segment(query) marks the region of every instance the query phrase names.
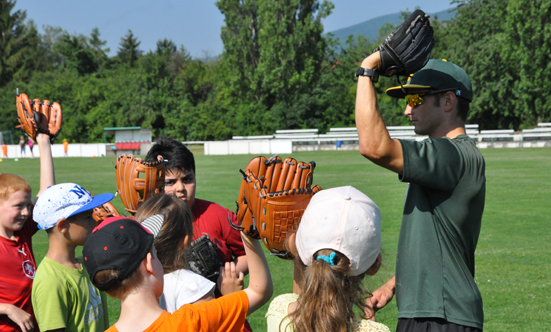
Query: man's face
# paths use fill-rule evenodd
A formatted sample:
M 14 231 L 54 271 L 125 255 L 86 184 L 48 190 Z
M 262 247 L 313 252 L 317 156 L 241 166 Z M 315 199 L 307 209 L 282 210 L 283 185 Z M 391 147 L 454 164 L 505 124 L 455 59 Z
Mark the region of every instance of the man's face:
M 21 230 L 26 220 L 30 215 L 31 199 L 31 193 L 21 190 L 14 193 L 7 199 L 3 201 L 0 201 L 0 235 L 6 237 L 15 231 Z
M 436 130 L 441 123 L 443 119 L 440 119 L 441 112 L 439 112 L 438 107 L 434 106 L 435 100 L 435 95 L 424 95 L 422 104 L 412 107 L 407 103 L 404 114 L 409 117 L 411 122 L 414 127 L 415 133 L 419 135 L 426 135 L 431 136 Z
M 165 193 L 170 194 L 174 194 L 179 198 L 185 201 L 189 208 L 192 209 L 195 202 L 196 180 L 194 172 L 192 170 L 180 169 L 171 169 L 166 172 L 165 179 Z

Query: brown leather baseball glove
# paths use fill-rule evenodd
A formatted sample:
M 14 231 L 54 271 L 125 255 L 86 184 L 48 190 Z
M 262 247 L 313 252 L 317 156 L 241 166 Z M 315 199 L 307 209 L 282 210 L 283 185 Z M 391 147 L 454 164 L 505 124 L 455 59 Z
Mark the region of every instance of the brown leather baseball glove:
M 33 112 L 30 100 L 27 95 L 23 93 L 22 94 L 16 93 L 16 103 L 19 125 L 15 127 L 20 129 L 26 134 L 35 140 L 37 132 L 37 127 L 36 123 L 34 119 Z
M 60 104 L 56 102 L 51 102 L 47 100 L 42 101 L 38 99 L 31 101 L 26 94 L 19 94 L 17 91 L 16 98 L 16 103 L 19 123 L 21 124 L 15 127 L 19 128 L 31 138 L 36 139 L 36 135 L 40 132 L 49 136 L 52 144 L 61 131 L 62 117 L 62 112 Z
M 97 207 L 93 209 L 93 217 L 96 221 L 99 224 L 109 217 L 120 216 L 120 214 L 119 213 L 111 202 L 108 202 L 104 204 Z
M 139 158 L 135 158 L 131 155 L 123 155 L 117 157 L 116 166 L 116 172 L 117 192 L 127 211 L 135 214 L 139 205 L 153 195 L 164 191 L 165 179 L 165 165 L 162 157 L 158 156 L 156 162 L 144 162 Z
M 54 139 L 58 136 L 61 130 L 62 118 L 62 112 L 60 104 L 56 102 L 51 102 L 47 100 L 41 101 L 36 98 L 33 102 L 33 111 L 34 119 L 37 125 L 37 130 L 38 132 L 46 134 L 50 136 L 50 140 L 53 144 Z
M 318 186 L 311 188 L 315 162 L 306 163 L 290 158 L 283 160 L 278 156 L 274 156 L 269 159 L 261 156 L 252 159 L 243 174 L 244 178 L 241 186 L 237 204 L 238 208 L 236 213 L 239 225 L 235 225 L 230 222 L 233 228 L 243 231 L 247 235 L 257 239 L 261 239 L 272 254 L 281 258 L 289 259 L 294 257 L 286 250 L 285 241 L 288 232 L 296 231 L 303 213 L 311 198 L 311 197 L 322 188 Z

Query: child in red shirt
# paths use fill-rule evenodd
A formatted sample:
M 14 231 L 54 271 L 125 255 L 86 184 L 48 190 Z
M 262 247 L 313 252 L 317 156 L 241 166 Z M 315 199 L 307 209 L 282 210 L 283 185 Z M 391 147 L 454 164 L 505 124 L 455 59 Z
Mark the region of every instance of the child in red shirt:
M 32 237 L 38 230 L 37 225 L 32 220 L 31 188 L 27 181 L 16 175 L 2 173 L 0 177 L 0 308 L 0 332 L 25 331 L 30 331 L 37 326 L 32 309 L 31 296 L 32 283 L 36 270 L 36 266 L 32 249 Z M 38 134 L 36 139 L 40 153 L 40 189 L 36 198 L 40 196 L 44 190 L 55 183 L 53 163 L 51 152 L 49 135 Z

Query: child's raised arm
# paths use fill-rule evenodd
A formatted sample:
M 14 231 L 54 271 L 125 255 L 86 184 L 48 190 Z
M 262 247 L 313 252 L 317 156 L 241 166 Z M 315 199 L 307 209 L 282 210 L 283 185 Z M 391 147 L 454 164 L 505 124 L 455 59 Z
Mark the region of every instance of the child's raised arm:
M 268 265 L 263 251 L 260 242 L 257 240 L 252 239 L 242 233 L 241 235 L 247 258 L 249 269 L 249 286 L 245 290 L 249 300 L 249 310 L 248 308 L 247 316 L 251 314 L 258 309 L 270 299 L 273 293 L 273 285 Z
M 55 178 L 53 160 L 51 150 L 50 140 L 49 136 L 45 134 L 39 133 L 36 137 L 36 141 L 39 147 L 40 159 L 40 188 L 37 194 L 36 199 L 50 186 L 55 185 Z

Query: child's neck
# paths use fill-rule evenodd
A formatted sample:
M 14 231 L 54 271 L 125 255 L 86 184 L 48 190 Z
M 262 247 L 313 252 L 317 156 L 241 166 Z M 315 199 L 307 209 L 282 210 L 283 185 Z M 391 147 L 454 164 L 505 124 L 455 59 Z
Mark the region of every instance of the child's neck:
M 76 245 L 73 244 L 66 241 L 60 240 L 50 235 L 49 240 L 49 248 L 46 257 L 56 262 L 69 267 L 77 269 L 81 269 L 81 263 L 76 259 L 75 252 Z
M 14 235 L 14 231 L 9 229 L 3 228 L 5 227 L 0 227 L 0 236 L 1 236 L 10 240 L 16 241 L 17 239 L 18 238 Z
M 158 301 L 153 291 L 141 288 L 129 295 L 123 300 L 121 300 L 121 312 L 118 321 L 114 324 L 119 332 L 134 331 L 143 331 L 156 321 L 162 313 L 163 309 L 159 305 Z

